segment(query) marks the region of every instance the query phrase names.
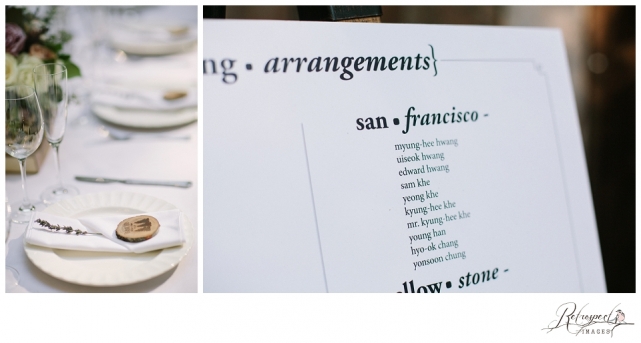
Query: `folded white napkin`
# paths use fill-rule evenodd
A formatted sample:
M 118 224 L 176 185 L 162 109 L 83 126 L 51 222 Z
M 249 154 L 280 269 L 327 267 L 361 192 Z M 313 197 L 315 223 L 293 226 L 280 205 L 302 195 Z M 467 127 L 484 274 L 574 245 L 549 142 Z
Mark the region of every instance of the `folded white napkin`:
M 185 240 L 180 219 L 180 210 L 176 209 L 167 211 L 144 213 L 157 219 L 160 224 L 160 228 L 155 236 L 148 240 L 136 243 L 125 242 L 117 238 L 115 232 L 118 222 L 137 215 L 122 215 L 99 217 L 87 217 L 76 219 L 39 212 L 35 213 L 26 231 L 25 239 L 27 243 L 57 249 L 92 251 L 127 253 L 142 253 L 183 244 Z M 38 218 L 55 225 L 68 226 L 91 233 L 100 233 L 103 235 L 85 235 L 67 234 L 62 231 L 56 232 L 46 229 L 34 221 Z
M 154 110 L 174 110 L 189 107 L 197 107 L 197 88 L 170 89 L 166 90 L 146 89 L 139 89 L 126 87 L 106 85 L 102 85 L 92 92 L 92 103 L 104 104 L 129 109 Z M 173 100 L 165 100 L 164 95 L 170 91 L 178 91 L 188 93 L 184 97 Z

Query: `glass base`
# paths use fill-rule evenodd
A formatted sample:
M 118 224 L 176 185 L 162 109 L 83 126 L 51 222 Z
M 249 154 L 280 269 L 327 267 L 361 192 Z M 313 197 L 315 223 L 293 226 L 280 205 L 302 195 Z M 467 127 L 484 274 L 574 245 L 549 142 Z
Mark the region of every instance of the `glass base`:
M 5 269 L 5 290 L 9 290 L 18 286 L 20 279 L 20 275 L 18 271 L 12 267 L 6 266 Z
M 72 186 L 68 185 L 57 185 L 48 188 L 44 190 L 40 197 L 42 201 L 46 204 L 52 204 L 61 200 L 70 198 L 75 196 L 79 194 L 78 189 Z
M 21 203 L 15 203 L 11 204 L 11 222 L 16 223 L 28 223 L 31 219 L 33 212 L 40 211 L 44 210 L 45 206 L 42 202 L 32 203 L 31 204 L 31 208 L 23 208 Z

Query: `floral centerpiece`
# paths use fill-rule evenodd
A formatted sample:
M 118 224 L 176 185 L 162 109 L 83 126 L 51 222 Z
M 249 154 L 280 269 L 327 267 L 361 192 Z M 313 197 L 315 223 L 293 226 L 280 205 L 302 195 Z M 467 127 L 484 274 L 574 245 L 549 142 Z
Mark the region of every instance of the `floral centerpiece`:
M 5 86 L 20 84 L 33 85 L 33 68 L 44 63 L 58 63 L 66 66 L 68 78 L 80 76 L 80 69 L 72 62 L 69 55 L 61 53 L 65 44 L 73 37 L 63 29 L 55 33 L 49 33 L 49 24 L 56 14 L 57 8 L 53 6 L 49 8 L 43 16 L 39 17 L 39 8 L 32 13 L 25 7 L 6 6 L 6 13 L 5 39 L 6 45 L 5 49 L 6 55 Z

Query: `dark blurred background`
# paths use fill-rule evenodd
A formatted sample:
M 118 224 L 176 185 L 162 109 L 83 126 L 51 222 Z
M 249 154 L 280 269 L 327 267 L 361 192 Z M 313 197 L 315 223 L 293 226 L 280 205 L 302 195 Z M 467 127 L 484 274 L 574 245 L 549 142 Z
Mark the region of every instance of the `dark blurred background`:
M 573 82 L 590 178 L 608 291 L 613 292 L 635 292 L 635 71 L 635 6 L 382 6 L 381 22 L 386 23 L 493 25 L 555 27 L 563 31 Z M 204 6 L 204 17 L 223 17 L 231 19 L 257 19 L 300 20 L 297 6 L 230 6 L 222 7 Z

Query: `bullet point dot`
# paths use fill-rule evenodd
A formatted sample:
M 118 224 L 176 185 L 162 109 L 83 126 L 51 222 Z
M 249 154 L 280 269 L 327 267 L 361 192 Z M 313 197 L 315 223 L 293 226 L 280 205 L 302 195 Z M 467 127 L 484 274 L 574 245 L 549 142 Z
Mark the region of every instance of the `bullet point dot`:
M 452 287 L 452 283 L 449 281 L 447 281 L 446 284 L 446 286 L 448 289 Z
M 399 125 L 400 122 L 398 118 L 394 118 L 393 121 L 394 125 Z
M 248 70 L 252 70 L 252 64 L 246 64 L 246 69 Z

